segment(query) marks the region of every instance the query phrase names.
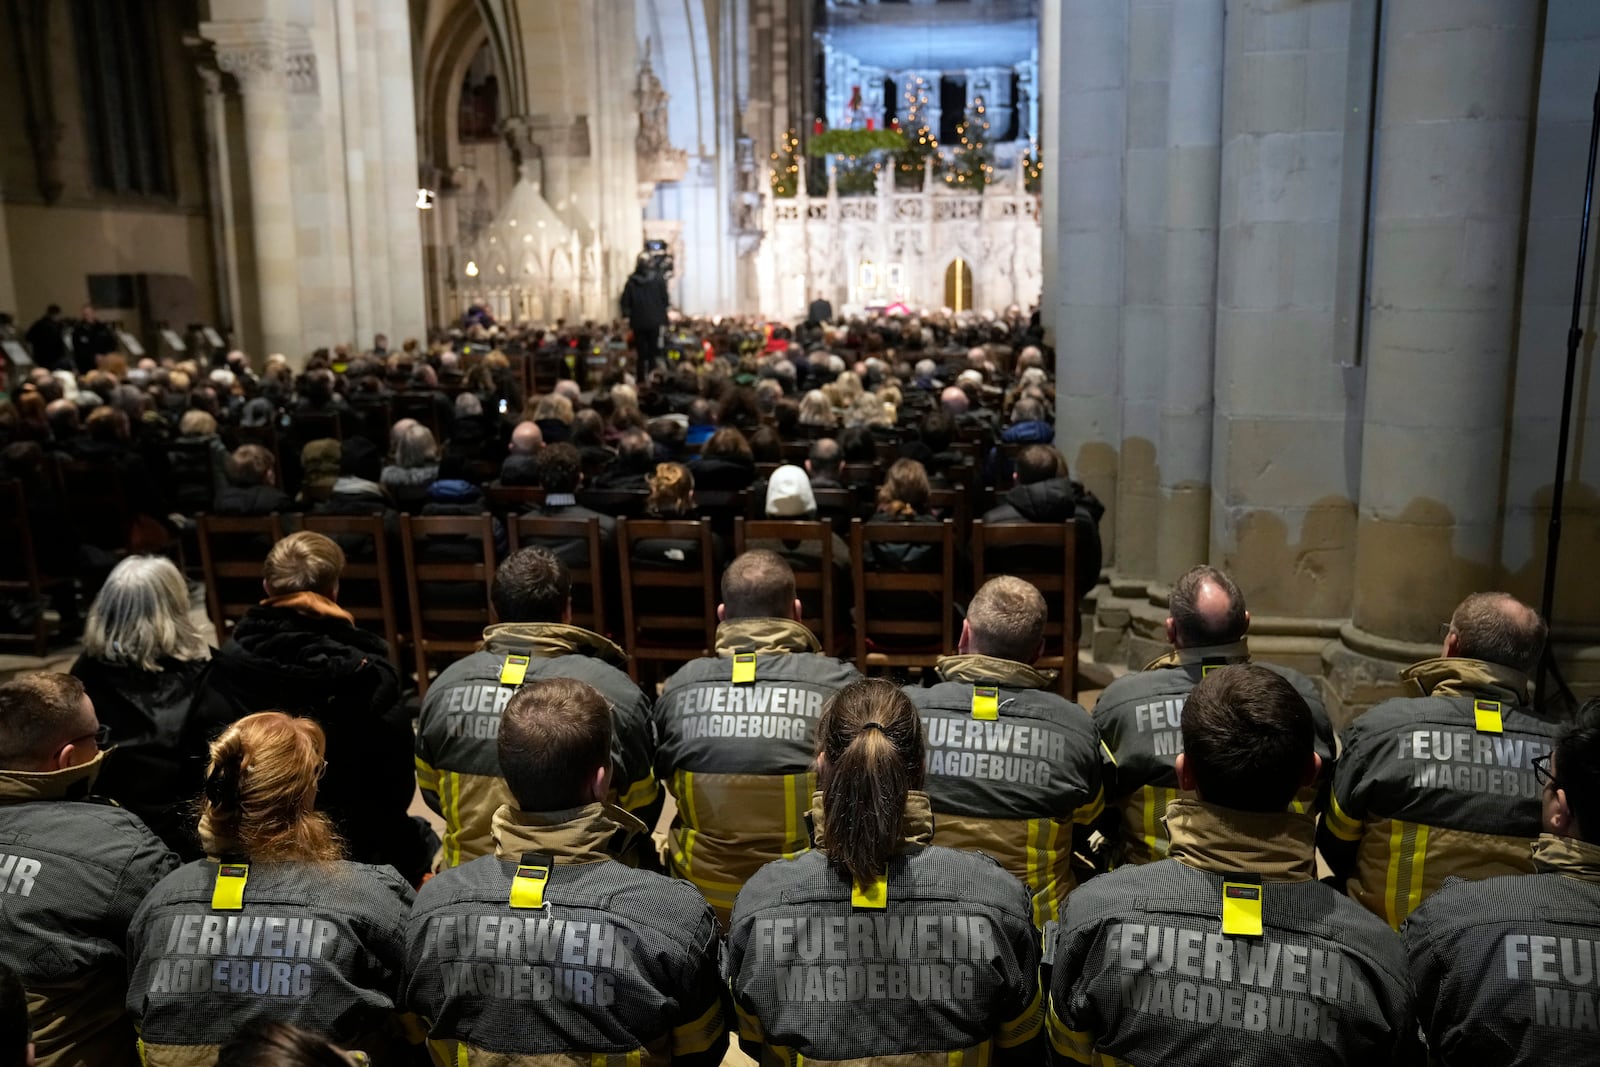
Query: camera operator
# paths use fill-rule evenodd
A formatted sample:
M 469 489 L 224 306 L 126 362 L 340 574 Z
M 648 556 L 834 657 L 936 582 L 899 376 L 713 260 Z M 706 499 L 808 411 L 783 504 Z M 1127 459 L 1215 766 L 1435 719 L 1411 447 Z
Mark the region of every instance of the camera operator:
M 668 322 L 669 297 L 667 283 L 672 270 L 672 260 L 663 241 L 646 241 L 645 250 L 638 258 L 635 271 L 628 278 L 621 296 L 620 309 L 634 334 L 638 361 L 638 376 L 641 382 L 662 359 L 661 335 Z

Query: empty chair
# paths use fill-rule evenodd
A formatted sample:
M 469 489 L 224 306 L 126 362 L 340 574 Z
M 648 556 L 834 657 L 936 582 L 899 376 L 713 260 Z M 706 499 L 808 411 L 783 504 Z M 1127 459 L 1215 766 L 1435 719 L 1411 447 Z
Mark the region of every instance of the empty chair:
M 1076 525 L 1039 523 L 987 525 L 980 520 L 973 523 L 971 540 L 974 589 L 979 589 L 993 573 L 1004 573 L 1030 582 L 1045 597 L 1049 612 L 1044 634 L 1045 647 L 1035 666 L 1059 670 L 1058 691 L 1070 700 L 1076 697 L 1077 592 L 1075 579 L 1077 531 Z M 1027 566 L 988 567 L 991 551 L 995 559 Z M 1045 553 L 1052 562 L 1048 567 L 1035 567 Z M 1021 547 L 1033 552 L 1018 552 Z
M 492 616 L 491 587 L 496 563 L 492 517 L 486 513 L 475 516 L 401 516 L 401 535 L 411 622 L 411 638 L 419 697 L 427 692 L 429 655 L 448 653 L 458 656 L 475 650 Z
M 715 644 L 718 561 L 710 524 L 697 520 L 618 519 L 617 542 L 620 569 L 624 645 L 630 656 L 630 672 L 638 681 L 642 664 L 650 664 L 652 672 L 659 663 L 681 663 L 712 654 Z
M 935 523 L 851 522 L 851 547 L 855 604 L 855 659 L 858 667 L 931 667 L 950 649 L 954 608 L 954 522 L 948 519 Z

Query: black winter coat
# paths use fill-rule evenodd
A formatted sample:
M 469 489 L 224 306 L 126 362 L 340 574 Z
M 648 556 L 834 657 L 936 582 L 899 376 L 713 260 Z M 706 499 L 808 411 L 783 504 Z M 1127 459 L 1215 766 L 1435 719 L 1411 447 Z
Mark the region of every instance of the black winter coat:
M 1067 478 L 1056 478 L 1014 487 L 1005 494 L 1000 504 L 981 516 L 985 526 L 1022 523 L 1074 523 L 1077 529 L 1075 582 L 1079 599 L 1095 587 L 1103 561 L 1098 523 L 1105 509 L 1099 500 L 1080 483 Z M 1025 573 L 1031 571 L 1059 569 L 1059 557 L 1050 549 L 1031 549 L 1026 546 L 1011 546 L 1005 550 L 1003 561 L 996 552 L 986 562 L 986 568 L 994 573 Z
M 100 723 L 110 728 L 112 745 L 96 783 L 96 792 L 112 799 L 139 817 L 166 845 L 187 860 L 201 856 L 196 831 L 193 804 L 201 789 L 204 764 L 188 757 L 182 746 L 195 686 L 207 668 L 207 661 L 162 659 L 158 672 L 109 663 L 83 655 L 73 665 L 70 673 L 83 683 Z
M 196 692 L 184 748 L 199 755 L 230 723 L 257 711 L 278 710 L 315 719 L 326 733 L 328 769 L 318 789 L 317 806 L 332 818 L 354 862 L 391 865 L 415 885 L 432 859 L 408 810 L 414 794 L 413 732 L 403 701 L 398 673 L 388 659 L 385 640 L 336 617 L 265 605 L 253 608 L 236 624 L 232 636 L 213 659 Z

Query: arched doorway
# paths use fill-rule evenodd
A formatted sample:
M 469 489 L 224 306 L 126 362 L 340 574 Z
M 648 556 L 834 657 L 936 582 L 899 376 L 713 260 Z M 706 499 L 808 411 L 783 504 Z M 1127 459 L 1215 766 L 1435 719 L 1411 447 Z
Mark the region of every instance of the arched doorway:
M 944 290 L 944 305 L 956 312 L 970 310 L 973 302 L 973 274 L 971 268 L 963 258 L 958 257 L 950 263 L 945 273 Z

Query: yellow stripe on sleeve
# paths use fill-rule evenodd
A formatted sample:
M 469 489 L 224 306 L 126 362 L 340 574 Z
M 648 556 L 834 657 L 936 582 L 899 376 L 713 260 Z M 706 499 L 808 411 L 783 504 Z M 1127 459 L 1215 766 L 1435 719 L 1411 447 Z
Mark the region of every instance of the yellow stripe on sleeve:
M 416 776 L 420 788 L 426 791 L 436 792 L 438 788 L 438 772 L 418 755 L 414 760 Z
M 1360 839 L 1362 831 L 1362 824 L 1348 815 L 1343 808 L 1336 793 L 1331 793 L 1330 804 L 1323 817 L 1326 825 L 1333 835 L 1343 841 L 1354 842 Z
M 1045 1021 L 1045 1007 L 1042 987 L 1036 981 L 1036 988 L 1031 1002 L 1015 1019 L 1002 1023 L 996 1036 L 996 1043 L 1003 1049 L 1015 1047 L 1035 1037 L 1040 1033 Z
M 1093 1036 L 1087 1032 L 1073 1030 L 1051 1009 L 1047 1015 L 1046 1024 L 1051 1045 L 1058 1054 L 1076 1063 L 1091 1064 L 1095 1061 Z
M 626 791 L 619 796 L 618 805 L 631 812 L 649 805 L 654 802 L 659 794 L 659 784 L 652 774 L 629 785 Z
M 1102 786 L 1097 792 L 1089 804 L 1079 808 L 1074 814 L 1073 821 L 1080 825 L 1089 825 L 1103 813 L 1105 805 L 1105 794 Z
M 726 1031 L 727 1027 L 722 1013 L 721 1002 L 714 999 L 703 1014 L 695 1020 L 672 1028 L 672 1047 L 675 1055 L 690 1055 L 707 1051 Z

